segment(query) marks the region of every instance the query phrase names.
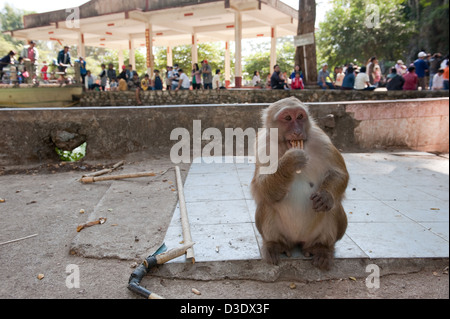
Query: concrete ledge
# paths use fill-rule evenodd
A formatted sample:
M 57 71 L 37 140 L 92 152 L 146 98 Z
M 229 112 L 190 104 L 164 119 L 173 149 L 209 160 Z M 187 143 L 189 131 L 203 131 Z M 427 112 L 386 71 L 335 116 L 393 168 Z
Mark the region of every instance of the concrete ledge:
M 286 259 L 280 262 L 278 266 L 269 265 L 261 260 L 247 260 L 225 261 L 194 263 L 169 263 L 157 267 L 150 275 L 173 279 L 216 280 L 228 279 L 233 280 L 256 280 L 266 282 L 274 282 L 278 280 L 294 281 L 296 280 L 309 281 L 333 279 L 347 278 L 350 276 L 357 278 L 365 278 L 372 272 L 366 272 L 367 265 L 374 264 L 380 268 L 380 275 L 383 276 L 394 274 L 405 274 L 420 271 L 427 268 L 440 267 L 445 268 L 448 264 L 448 258 L 382 258 L 378 259 L 360 258 L 353 259 L 335 259 L 334 266 L 329 272 L 323 272 L 319 270 L 312 265 L 311 260 L 305 259 Z
M 64 108 L 16 109 L 6 108 L 0 110 L 0 165 L 34 164 L 58 159 L 54 150 L 55 146 L 53 137 L 57 131 L 65 131 L 87 140 L 87 160 L 99 161 L 122 157 L 128 154 L 138 152 L 148 152 L 154 154 L 167 153 L 176 142 L 170 140 L 170 134 L 174 128 L 186 128 L 192 136 L 194 120 L 202 120 L 202 130 L 212 127 L 217 128 L 224 134 L 226 128 L 252 128 L 256 129 L 260 127 L 260 111 L 269 105 L 268 103 L 211 105 L 178 105 L 133 107 L 86 107 Z M 411 149 L 432 152 L 449 152 L 449 121 L 448 98 L 435 98 L 433 99 L 309 103 L 312 115 L 339 149 L 356 151 L 367 149 L 391 147 Z
M 206 90 L 184 91 L 153 91 L 141 92 L 141 99 L 144 105 L 171 105 L 194 104 L 231 104 L 235 103 L 239 104 L 252 103 L 272 103 L 284 98 L 294 96 L 306 103 L 319 102 L 352 101 L 367 101 L 430 98 L 449 97 L 449 91 L 358 91 L 354 90 L 350 91 L 336 90 L 273 90 L 251 89 L 233 89 L 231 90 Z M 137 104 L 134 92 L 127 91 L 121 92 L 102 92 L 88 91 L 83 94 L 79 104 L 82 106 L 132 106 Z

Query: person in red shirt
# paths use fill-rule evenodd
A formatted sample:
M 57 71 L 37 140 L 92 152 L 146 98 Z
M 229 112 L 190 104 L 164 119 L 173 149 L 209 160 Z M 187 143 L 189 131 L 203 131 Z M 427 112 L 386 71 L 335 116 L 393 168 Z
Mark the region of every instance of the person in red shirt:
M 447 59 L 447 64 L 444 70 L 444 75 L 443 73 L 444 81 L 444 90 L 449 90 L 449 68 L 448 61 Z
M 42 67 L 41 72 L 41 78 L 43 81 L 47 81 L 49 80 L 47 70 L 48 72 L 48 67 L 46 63 L 46 61 L 43 61 L 44 66 Z
M 304 89 L 304 86 L 303 81 L 300 76 L 300 72 L 296 72 L 295 75 L 296 76 L 292 79 L 291 88 L 292 89 Z
M 405 82 L 403 86 L 403 90 L 417 90 L 418 88 L 419 79 L 417 74 L 415 72 L 415 66 L 411 65 L 408 69 L 408 74 L 407 72 L 404 76 L 403 75 Z

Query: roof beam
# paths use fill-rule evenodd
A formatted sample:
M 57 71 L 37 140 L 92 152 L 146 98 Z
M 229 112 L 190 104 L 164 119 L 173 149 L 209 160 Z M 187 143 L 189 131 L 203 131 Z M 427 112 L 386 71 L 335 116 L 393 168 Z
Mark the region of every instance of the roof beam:
M 194 30 L 195 33 L 205 33 L 222 31 L 233 30 L 235 29 L 234 23 L 230 24 L 224 23 L 226 24 L 219 24 L 207 26 L 195 27 Z M 245 21 L 247 22 L 243 22 L 243 28 L 255 28 L 265 26 L 267 25 L 256 21 Z
M 144 23 L 148 23 L 166 28 L 170 30 L 174 30 L 184 34 L 192 34 L 193 28 L 176 22 L 176 20 L 172 19 L 167 16 L 162 19 L 158 17 L 161 15 L 151 15 L 141 12 L 133 11 L 128 14 L 129 19 L 139 21 Z

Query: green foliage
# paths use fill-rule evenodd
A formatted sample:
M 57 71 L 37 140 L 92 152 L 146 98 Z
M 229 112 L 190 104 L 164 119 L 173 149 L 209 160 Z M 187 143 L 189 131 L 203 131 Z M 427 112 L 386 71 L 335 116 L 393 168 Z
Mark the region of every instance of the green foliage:
M 201 68 L 200 62 L 206 59 L 214 72 L 217 69 L 224 70 L 225 66 L 225 48 L 223 43 L 215 42 L 217 43 L 202 43 L 197 46 L 199 66 Z M 184 70 L 189 75 L 192 69 L 191 50 L 191 45 L 185 45 L 172 48 L 172 56 L 173 64 L 178 64 L 180 68 Z M 165 47 L 156 47 L 155 62 L 155 68 L 162 72 L 166 70 L 167 62 L 167 51 Z
M 8 4 L 5 4 L 4 8 L 0 12 L 0 31 L 3 31 L 19 29 L 23 27 L 22 18 L 24 11 L 16 10 Z M 9 51 L 14 50 L 18 50 L 22 46 L 22 42 L 14 39 L 10 35 L 6 35 L 0 32 L 0 58 L 8 54 Z
M 325 61 L 332 66 L 345 64 L 349 62 L 366 63 L 371 56 L 376 56 L 381 60 L 393 61 L 402 58 L 406 55 L 409 43 L 414 32 L 414 24 L 406 18 L 404 0 L 393 0 L 389 1 L 379 0 L 333 0 L 333 8 L 327 13 L 325 22 L 320 23 L 320 31 L 316 34 L 316 38 L 319 52 L 319 65 Z M 375 5 L 379 10 L 379 24 L 372 15 L 375 11 L 368 5 Z
M 252 53 L 253 51 L 254 53 L 244 58 L 244 64 L 243 69 L 247 80 L 251 80 L 255 71 L 259 71 L 262 80 L 265 80 L 267 76 L 273 72 L 270 68 L 270 42 L 258 42 L 254 44 L 250 44 Z M 280 67 L 281 72 L 287 72 L 289 76 L 294 68 L 295 48 L 292 37 L 286 37 L 277 39 L 277 63 Z
M 86 149 L 87 143 L 85 142 L 73 150 L 71 151 L 64 151 L 55 146 L 55 152 L 59 155 L 60 160 L 65 161 L 74 162 L 80 160 L 85 157 L 86 153 Z
M 33 12 L 29 12 L 15 9 L 7 3 L 6 3 L 4 7 L 0 12 L 0 25 L 2 31 L 10 30 L 14 30 L 23 28 L 22 18 L 24 14 L 28 14 Z M 9 42 L 10 42 L 16 46 L 20 45 L 21 41 L 16 40 L 12 38 L 8 35 L 2 35 L 3 38 Z
M 408 16 L 415 24 L 418 32 L 411 42 L 411 56 L 416 56 L 417 52 L 424 50 L 431 53 L 440 52 L 444 54 L 449 52 L 449 4 L 448 0 L 436 0 L 432 1 L 426 0 L 414 0 L 412 1 L 408 1 L 407 12 Z

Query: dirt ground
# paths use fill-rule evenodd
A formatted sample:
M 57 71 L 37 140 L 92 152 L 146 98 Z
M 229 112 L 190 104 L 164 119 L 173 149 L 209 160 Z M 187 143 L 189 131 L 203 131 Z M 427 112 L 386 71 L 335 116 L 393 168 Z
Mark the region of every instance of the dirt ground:
M 101 169 L 102 165 L 81 162 L 76 164 L 51 163 L 40 167 L 16 168 L 0 167 L 0 199 L 5 199 L 0 204 L 0 243 L 34 234 L 38 236 L 19 241 L 0 245 L 0 298 L 22 299 L 35 298 L 54 298 L 99 299 L 106 298 L 129 299 L 140 298 L 127 289 L 128 279 L 137 261 L 129 260 L 89 258 L 71 255 L 69 250 L 77 225 L 85 222 L 88 214 L 80 214 L 80 206 L 90 211 L 102 197 L 109 184 L 105 182 L 91 187 L 77 182 L 82 172 Z M 156 277 L 149 275 L 144 278 L 141 285 L 166 298 L 185 299 L 215 299 L 219 298 L 254 299 L 311 299 L 358 298 L 371 299 L 388 298 L 392 299 L 403 298 L 449 298 L 449 286 L 448 267 L 441 266 L 426 268 L 414 273 L 381 276 L 379 289 L 367 288 L 366 279 L 349 277 L 323 281 L 267 282 L 223 279 L 214 281 L 184 280 Z M 150 254 L 163 240 L 178 198 L 170 181 L 175 181 L 174 171 L 170 171 L 147 182 L 153 189 L 152 198 L 164 197 L 165 201 L 158 201 L 158 212 L 151 216 L 155 244 L 148 250 Z M 150 166 L 156 171 L 166 170 L 172 165 L 169 161 L 159 158 L 150 158 L 145 163 L 127 159 L 127 165 L 139 169 Z M 79 275 L 79 285 L 72 281 L 75 270 Z M 184 178 L 189 167 L 182 166 Z M 202 295 L 193 294 L 192 288 L 197 289 Z

